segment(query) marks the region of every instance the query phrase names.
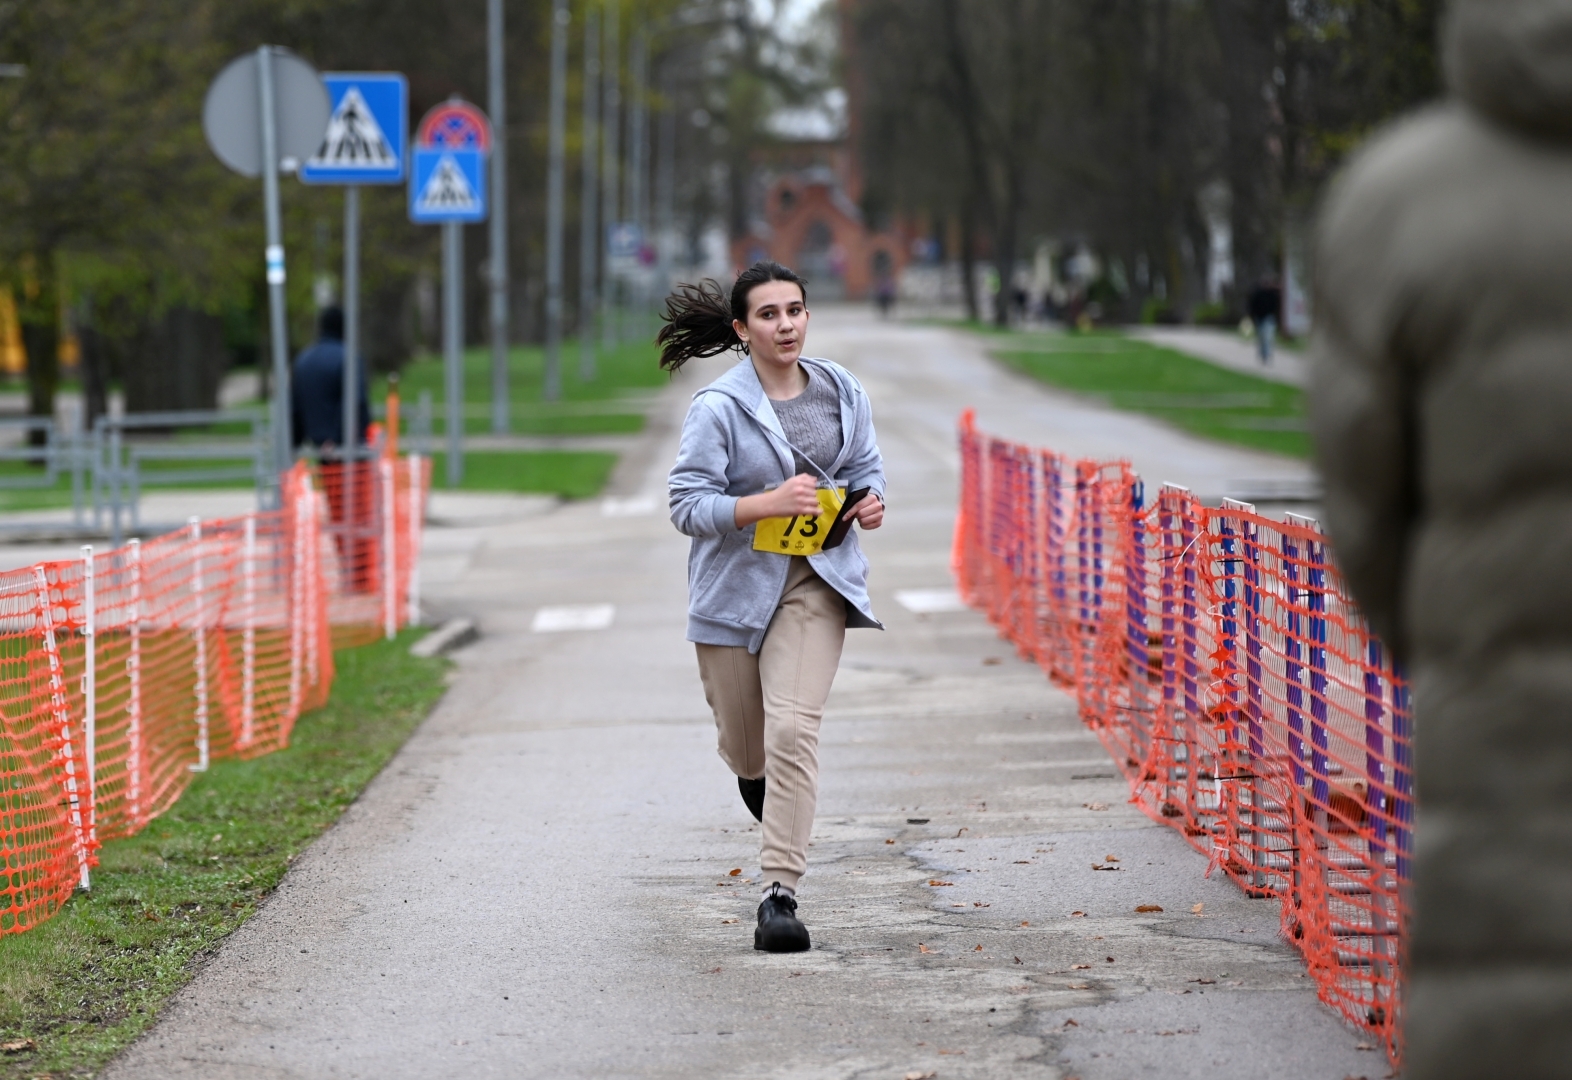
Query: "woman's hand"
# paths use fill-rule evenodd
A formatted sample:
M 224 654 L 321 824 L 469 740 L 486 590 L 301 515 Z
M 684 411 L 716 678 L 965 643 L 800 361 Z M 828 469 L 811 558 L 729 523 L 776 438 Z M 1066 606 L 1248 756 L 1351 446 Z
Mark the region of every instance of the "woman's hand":
M 855 518 L 857 524 L 867 531 L 879 528 L 882 524 L 885 509 L 882 500 L 875 494 L 871 492 L 845 513 L 842 518 Z
M 815 478 L 809 474 L 798 474 L 771 491 L 740 498 L 735 505 L 734 515 L 736 524 L 739 529 L 768 518 L 817 517 L 823 510 L 818 498 Z

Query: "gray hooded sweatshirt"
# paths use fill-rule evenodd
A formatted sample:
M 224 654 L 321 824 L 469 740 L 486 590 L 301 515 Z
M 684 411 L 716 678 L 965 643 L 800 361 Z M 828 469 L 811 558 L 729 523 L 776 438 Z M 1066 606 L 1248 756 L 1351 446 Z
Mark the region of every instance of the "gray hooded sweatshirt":
M 757 654 L 784 591 L 790 558 L 753 549 L 755 526 L 737 528 L 734 511 L 739 498 L 763 492 L 795 475 L 793 450 L 750 361 L 745 358 L 695 397 L 685 420 L 678 457 L 669 477 L 670 518 L 679 531 L 692 538 L 689 562 L 689 640 L 701 644 L 743 646 Z M 885 480 L 868 398 L 857 378 L 832 361 L 803 357 L 800 362 L 838 388 L 843 439 L 838 460 L 814 463 L 849 492 L 866 486 L 883 498 Z M 872 612 L 867 592 L 868 563 L 853 528 L 839 547 L 807 557 L 816 573 L 846 600 L 848 627 L 883 628 Z
M 1407 1014 L 1409 1080 L 1544 1079 L 1572 1076 L 1572 568 L 1572 0 L 1455 0 L 1445 38 L 1450 101 L 1397 125 L 1363 151 L 1329 194 L 1318 232 L 1312 410 L 1329 527 L 1340 566 L 1372 625 L 1407 664 L 1414 689 L 1419 806 Z

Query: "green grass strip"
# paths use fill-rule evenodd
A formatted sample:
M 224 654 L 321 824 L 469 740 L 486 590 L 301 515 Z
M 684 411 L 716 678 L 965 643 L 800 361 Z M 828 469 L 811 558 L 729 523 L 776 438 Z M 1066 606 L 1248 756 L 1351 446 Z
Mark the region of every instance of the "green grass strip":
M 602 490 L 618 460 L 616 453 L 592 451 L 474 451 L 463 454 L 464 474 L 459 490 L 470 491 L 553 494 L 572 499 L 591 498 Z M 435 489 L 446 489 L 446 453 L 433 454 L 432 482 Z
M 595 378 L 587 380 L 579 378 L 579 352 L 576 340 L 563 343 L 560 401 L 544 401 L 545 355 L 541 347 L 513 347 L 509 353 L 509 392 L 512 434 L 546 435 L 633 434 L 643 429 L 644 416 L 634 398 L 665 386 L 670 377 L 660 370 L 652 339 L 626 343 L 610 349 L 597 350 Z M 430 392 L 433 403 L 433 432 L 444 432 L 446 391 L 442 358 L 428 355 L 409 363 L 400 374 L 400 393 L 406 433 L 422 390 Z M 468 349 L 464 358 L 465 431 L 471 434 L 490 433 L 491 359 L 489 348 Z M 386 394 L 385 380 L 379 378 L 372 394 L 379 403 Z
M 137 836 L 105 844 L 90 894 L 77 894 L 53 919 L 26 933 L 0 938 L 0 1044 L 30 1040 L 37 1048 L 0 1054 L 0 1080 L 20 1080 L 44 1074 L 89 1076 L 152 1024 L 163 1005 L 278 884 L 292 860 L 339 817 L 410 735 L 442 694 L 446 661 L 413 659 L 407 650 L 420 631 L 407 631 L 394 640 L 336 653 L 337 674 L 328 705 L 299 719 L 289 749 L 248 761 L 221 761 L 197 779 L 172 809 Z
M 1113 407 L 1158 417 L 1186 431 L 1212 439 L 1300 458 L 1309 458 L 1312 446 L 1305 428 L 1306 406 L 1302 389 L 1233 371 L 1176 351 L 1111 332 L 1067 333 L 1024 332 L 1011 335 L 1004 344 L 991 334 L 992 354 L 1004 363 L 1051 386 L 1089 396 Z

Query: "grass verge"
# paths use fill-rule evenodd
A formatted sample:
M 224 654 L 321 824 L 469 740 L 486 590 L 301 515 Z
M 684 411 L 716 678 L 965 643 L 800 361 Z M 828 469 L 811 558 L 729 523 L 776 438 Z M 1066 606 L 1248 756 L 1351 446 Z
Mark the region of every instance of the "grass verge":
M 588 498 L 600 493 L 618 460 L 616 453 L 592 451 L 471 451 L 464 454 L 464 475 L 458 490 L 476 491 L 555 494 L 567 498 Z M 434 488 L 446 489 L 446 454 L 440 452 L 433 455 L 432 474 Z
M 1301 458 L 1310 457 L 1311 445 L 1305 426 L 1305 396 L 1299 388 L 1229 370 L 1172 350 L 1110 332 L 1060 334 L 1027 332 L 1016 334 L 992 349 L 993 355 L 1008 365 L 1049 385 L 1094 397 L 1114 407 L 1155 416 L 1189 432 L 1209 438 Z
M 220 761 L 196 780 L 173 808 L 139 835 L 105 844 L 90 894 L 78 894 L 50 921 L 29 932 L 0 938 L 0 1043 L 32 1042 L 33 1048 L 0 1055 L 0 1080 L 91 1074 L 152 1024 L 162 1006 L 277 885 L 292 860 L 354 800 L 427 714 L 442 692 L 445 661 L 411 658 L 407 649 L 419 631 L 408 631 L 392 642 L 381 642 L 336 654 L 337 675 L 328 705 L 299 719 L 290 748 L 252 761 Z
M 512 431 L 516 434 L 549 435 L 634 434 L 643 429 L 644 413 L 628 397 L 665 386 L 669 377 L 657 367 L 658 353 L 651 342 L 635 342 L 597 351 L 595 378 L 580 379 L 578 342 L 569 340 L 562 347 L 561 399 L 553 403 L 543 400 L 545 356 L 540 347 L 514 347 L 509 354 L 509 392 Z M 444 365 L 439 357 L 425 356 L 407 365 L 400 374 L 400 392 L 406 432 L 421 391 L 429 391 L 433 401 L 433 432 L 445 431 Z M 464 359 L 465 432 L 480 434 L 490 433 L 491 359 L 488 349 L 470 349 Z M 385 398 L 386 382 L 380 378 L 372 396 L 378 403 Z

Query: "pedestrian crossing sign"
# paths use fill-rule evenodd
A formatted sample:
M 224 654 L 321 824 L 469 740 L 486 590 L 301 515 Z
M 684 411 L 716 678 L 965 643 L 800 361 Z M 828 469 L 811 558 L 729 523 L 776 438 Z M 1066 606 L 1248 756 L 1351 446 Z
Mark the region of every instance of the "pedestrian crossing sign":
M 300 167 L 300 180 L 312 184 L 392 184 L 404 181 L 408 140 L 408 96 L 406 79 L 399 73 L 324 73 L 323 80 L 329 92 L 332 110 L 329 124 L 320 149 Z
M 480 222 L 487 218 L 486 157 L 480 150 L 440 147 L 428 149 L 415 148 L 409 192 L 409 215 L 415 224 L 439 224 L 453 222 Z

